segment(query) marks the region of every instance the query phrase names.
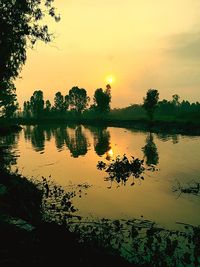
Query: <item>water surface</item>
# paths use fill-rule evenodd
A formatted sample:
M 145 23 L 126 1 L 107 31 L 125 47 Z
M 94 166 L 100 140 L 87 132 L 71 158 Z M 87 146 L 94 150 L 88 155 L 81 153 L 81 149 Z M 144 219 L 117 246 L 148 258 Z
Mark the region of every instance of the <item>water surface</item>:
M 200 197 L 190 194 L 180 194 L 172 190 L 180 184 L 186 186 L 193 183 L 193 181 L 200 182 L 200 170 L 199 166 L 200 154 L 200 137 L 176 135 L 155 134 L 122 128 L 104 127 L 95 127 L 75 125 L 70 127 L 64 126 L 45 126 L 24 126 L 18 137 L 16 148 L 18 155 L 16 166 L 23 175 L 38 178 L 51 176 L 51 178 L 63 186 L 69 187 L 73 185 L 85 184 L 87 189 L 80 193 L 74 200 L 74 204 L 78 209 L 80 215 L 116 219 L 142 218 L 154 221 L 164 226 L 175 228 L 177 221 L 194 225 L 199 225 L 200 221 L 200 215 L 199 211 L 200 201 Z M 146 170 L 144 174 L 144 180 L 130 178 L 125 185 L 123 183 L 111 182 L 106 180 L 107 173 L 98 170 L 96 166 L 99 160 L 101 160 L 107 163 L 117 156 L 123 156 L 123 154 L 144 159 L 146 166 L 152 164 L 156 167 L 156 171 Z

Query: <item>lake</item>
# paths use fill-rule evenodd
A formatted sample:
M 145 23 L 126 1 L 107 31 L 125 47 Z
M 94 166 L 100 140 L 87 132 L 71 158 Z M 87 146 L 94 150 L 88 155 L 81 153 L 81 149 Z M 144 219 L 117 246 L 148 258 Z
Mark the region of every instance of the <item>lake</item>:
M 78 214 L 84 217 L 120 219 L 140 218 L 153 221 L 168 228 L 177 228 L 177 222 L 195 225 L 199 225 L 200 221 L 200 199 L 199 195 L 180 193 L 180 190 L 174 191 L 181 186 L 186 187 L 192 186 L 196 182 L 200 182 L 200 136 L 193 136 L 158 134 L 138 131 L 133 129 L 129 129 L 113 127 L 98 127 L 78 125 L 63 126 L 53 125 L 41 125 L 39 126 L 23 126 L 23 130 L 19 133 L 15 135 L 15 141 L 13 147 L 18 156 L 15 165 L 12 169 L 18 168 L 19 172 L 28 177 L 34 177 L 40 180 L 42 176 L 48 177 L 57 183 L 68 189 L 82 185 L 73 201 L 74 206 L 78 209 Z M 146 167 L 144 174 L 144 179 L 130 177 L 126 183 L 107 180 L 107 172 L 96 169 L 98 161 L 103 161 L 107 164 L 117 157 L 118 155 L 122 157 L 125 153 L 128 158 L 132 156 L 144 160 Z M 153 170 L 148 166 L 154 166 Z

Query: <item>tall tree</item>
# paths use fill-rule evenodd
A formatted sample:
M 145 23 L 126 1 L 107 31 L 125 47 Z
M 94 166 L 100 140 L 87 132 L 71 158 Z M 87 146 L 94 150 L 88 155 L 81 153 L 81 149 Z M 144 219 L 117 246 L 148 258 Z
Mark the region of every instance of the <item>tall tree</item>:
M 158 90 L 154 89 L 150 89 L 147 91 L 146 98 L 144 98 L 144 101 L 143 106 L 147 113 L 151 121 L 152 120 L 153 120 L 155 110 L 158 104 L 159 97 L 159 93 Z
M 55 94 L 54 101 L 54 107 L 55 111 L 57 111 L 59 113 L 65 112 L 68 108 L 69 104 L 68 106 L 68 100 L 67 102 L 66 97 L 65 97 L 60 93 L 62 92 L 58 92 Z
M 176 106 L 178 106 L 180 104 L 179 99 L 180 101 L 180 96 L 178 94 L 174 94 L 173 96 L 172 94 L 172 103 Z
M 69 94 L 70 95 L 66 96 L 66 101 L 68 101 L 70 108 L 80 114 L 81 113 L 86 109 L 89 103 L 90 98 L 87 95 L 87 91 L 84 89 L 76 86 L 71 89 L 70 88 Z
M 45 114 L 48 115 L 50 114 L 51 110 L 51 102 L 48 100 L 46 100 L 45 105 Z
M 35 91 L 31 97 L 30 102 L 30 104 L 33 116 L 36 117 L 40 117 L 42 114 L 44 110 L 44 105 L 43 92 L 40 90 L 36 91 Z
M 51 5 L 55 0 L 14 0 L 10 1 L 0 0 L 0 71 L 0 116 L 6 116 L 6 109 L 15 105 L 16 97 L 14 82 L 15 79 L 19 74 L 26 60 L 26 53 L 27 47 L 33 47 L 38 39 L 47 43 L 51 41 L 53 37 L 53 35 L 49 33 L 48 26 L 42 23 L 42 21 L 45 17 L 46 14 L 51 16 L 58 22 L 60 18 L 55 14 L 55 8 Z
M 99 111 L 100 112 L 104 112 L 102 113 L 109 112 L 110 110 L 110 105 L 111 99 L 110 86 L 107 85 L 107 88 L 105 92 L 102 88 L 99 88 L 95 90 L 93 101 L 94 99 L 94 106 L 95 110 Z
M 30 101 L 25 101 L 23 105 L 23 116 L 27 118 L 30 118 L 31 116 L 31 108 Z

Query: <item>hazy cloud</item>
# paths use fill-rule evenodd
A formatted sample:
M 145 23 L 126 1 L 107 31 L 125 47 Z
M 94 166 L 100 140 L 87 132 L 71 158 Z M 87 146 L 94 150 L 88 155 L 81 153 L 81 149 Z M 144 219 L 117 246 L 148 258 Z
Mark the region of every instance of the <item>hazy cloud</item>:
M 175 35 L 171 36 L 169 42 L 169 46 L 172 46 L 167 49 L 167 51 L 173 56 L 175 56 L 181 59 L 194 60 L 198 60 L 199 62 L 200 56 L 200 32 L 193 32 L 195 33 L 189 32 L 191 33 L 182 33 Z

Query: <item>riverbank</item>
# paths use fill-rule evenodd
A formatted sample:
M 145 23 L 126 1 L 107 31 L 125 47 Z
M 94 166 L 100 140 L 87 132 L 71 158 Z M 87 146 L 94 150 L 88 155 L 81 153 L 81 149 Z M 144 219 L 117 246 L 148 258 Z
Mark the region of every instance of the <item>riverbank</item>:
M 11 125 L 30 125 L 53 124 L 63 124 L 67 125 L 78 124 L 95 126 L 110 127 L 117 127 L 130 128 L 138 130 L 151 132 L 158 133 L 179 134 L 192 135 L 200 135 L 200 122 L 196 122 L 188 120 L 184 121 L 185 120 L 177 120 L 165 119 L 161 120 L 157 119 L 153 121 L 149 121 L 148 119 L 134 119 L 130 120 L 130 119 L 126 120 L 118 119 L 102 118 L 90 119 L 82 117 L 83 118 L 70 118 L 68 117 L 56 118 L 42 118 L 38 119 L 34 118 L 21 118 L 9 120 Z M 0 128 L 0 132 L 6 132 Z M 12 129 L 17 130 L 14 127 L 9 130 L 12 131 Z
M 4 136 L 9 134 L 19 132 L 22 128 L 17 122 L 13 122 L 9 120 L 5 120 L 1 119 L 0 122 L 0 136 Z
M 20 175 L 19 174 L 11 173 L 5 170 L 0 170 L 0 234 L 1 238 L 0 251 L 0 266 L 52 266 L 52 264 L 56 266 L 61 266 L 64 262 L 73 266 L 134 266 L 124 261 L 121 257 L 117 256 L 97 247 L 95 248 L 85 243 L 80 244 L 78 235 L 70 232 L 64 226 L 49 222 L 45 222 L 42 218 L 41 210 L 42 196 L 43 192 L 37 188 L 37 186 Z

